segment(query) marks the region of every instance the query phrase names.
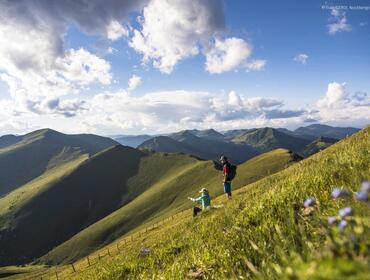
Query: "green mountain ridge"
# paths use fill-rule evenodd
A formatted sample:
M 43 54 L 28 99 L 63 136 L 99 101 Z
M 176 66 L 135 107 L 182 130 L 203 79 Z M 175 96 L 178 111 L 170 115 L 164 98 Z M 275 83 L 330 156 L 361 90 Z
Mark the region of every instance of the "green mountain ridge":
M 119 144 L 112 139 L 95 135 L 84 134 L 74 135 L 66 135 L 50 129 L 42 129 L 20 136 L 6 136 L 5 139 L 11 138 L 13 141 L 8 141 L 8 145 L 0 149 L 0 196 L 5 194 L 17 188 L 42 174 L 49 169 L 77 158 L 84 154 L 86 154 L 90 156 L 107 148 Z
M 68 262 L 73 261 L 90 253 L 102 246 L 108 244 L 124 234 L 175 213 L 180 210 L 188 208 L 193 204 L 186 198 L 197 193 L 201 187 L 207 187 L 212 195 L 222 194 L 221 173 L 214 168 L 212 161 L 200 161 L 192 157 L 175 154 L 167 154 L 155 153 L 150 156 L 142 158 L 143 162 L 137 175 L 129 179 L 130 183 L 136 186 L 142 186 L 142 192 L 132 201 L 101 220 L 85 229 L 41 258 L 40 262 L 55 263 Z M 235 189 L 270 174 L 274 173 L 299 160 L 295 154 L 283 149 L 279 149 L 254 158 L 238 167 L 238 175 L 233 184 Z
M 102 262 L 92 269 L 81 274 L 75 279 L 85 279 L 89 277 L 96 277 L 100 279 L 144 279 L 158 278 L 167 279 L 305 279 L 368 279 L 369 271 L 370 245 L 369 204 L 349 198 L 343 199 L 332 199 L 330 194 L 335 186 L 342 186 L 351 192 L 357 192 L 362 181 L 370 178 L 369 162 L 370 140 L 370 128 L 366 128 L 353 136 L 335 143 L 328 148 L 281 171 L 245 186 L 235 198 L 222 209 L 209 211 L 190 221 L 185 220 L 163 234 L 159 233 L 150 241 L 142 240 L 143 244 L 132 247 L 119 257 Z M 337 224 L 329 225 L 327 220 L 329 216 L 349 222 L 342 231 Z M 352 211 L 351 216 L 339 218 L 338 211 L 344 207 L 351 207 Z M 310 207 L 304 207 L 304 201 L 311 196 L 317 203 Z M 148 248 L 147 255 L 139 255 L 141 248 Z

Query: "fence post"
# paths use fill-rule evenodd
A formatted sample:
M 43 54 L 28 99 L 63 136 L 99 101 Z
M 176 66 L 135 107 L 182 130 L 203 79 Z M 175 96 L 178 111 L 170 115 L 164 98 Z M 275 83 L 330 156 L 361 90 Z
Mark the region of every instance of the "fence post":
M 56 279 L 59 280 L 57 269 L 57 267 L 55 271 Z
M 111 256 L 111 254 L 109 248 L 110 247 L 107 247 L 108 255 Z
M 73 263 L 71 263 L 72 268 L 75 273 L 76 271 L 75 267 Z
M 87 257 L 88 265 L 88 267 L 91 266 L 90 260 L 88 255 Z
M 117 243 L 117 246 L 116 244 L 118 252 L 120 252 L 119 245 L 119 243 Z
M 100 253 L 98 253 L 98 258 L 100 261 L 101 258 Z

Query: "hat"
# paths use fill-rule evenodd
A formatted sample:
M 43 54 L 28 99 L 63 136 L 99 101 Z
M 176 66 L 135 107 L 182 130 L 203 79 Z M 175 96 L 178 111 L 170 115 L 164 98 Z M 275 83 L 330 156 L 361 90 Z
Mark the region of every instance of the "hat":
M 202 188 L 199 192 L 200 193 L 207 192 L 208 194 L 208 190 L 206 188 Z
M 226 161 L 227 159 L 227 157 L 223 155 L 220 157 L 220 161 Z

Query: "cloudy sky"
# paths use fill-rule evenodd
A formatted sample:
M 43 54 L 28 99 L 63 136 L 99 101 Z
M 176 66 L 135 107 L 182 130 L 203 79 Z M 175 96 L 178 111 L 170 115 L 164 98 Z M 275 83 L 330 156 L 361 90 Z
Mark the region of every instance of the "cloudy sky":
M 28 132 L 37 129 L 47 127 L 68 133 L 88 132 L 106 135 L 119 134 L 163 133 L 188 128 L 213 128 L 221 130 L 267 126 L 292 128 L 313 123 L 323 123 L 332 125 L 363 127 L 370 123 L 370 3 L 364 0 L 336 2 L 314 1 L 293 1 L 181 0 L 0 0 L 0 134 Z

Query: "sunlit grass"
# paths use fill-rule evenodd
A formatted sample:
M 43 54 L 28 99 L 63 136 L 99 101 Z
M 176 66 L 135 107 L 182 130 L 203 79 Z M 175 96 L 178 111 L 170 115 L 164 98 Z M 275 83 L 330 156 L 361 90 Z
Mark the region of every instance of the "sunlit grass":
M 163 234 L 158 233 L 156 242 L 139 244 L 128 252 L 113 261 L 108 259 L 87 272 L 77 275 L 76 279 L 183 279 L 187 277 L 202 277 L 206 279 L 246 279 L 250 278 L 271 279 L 362 279 L 369 274 L 369 223 L 369 206 L 360 202 L 350 202 L 354 210 L 364 222 L 363 231 L 358 233 L 361 251 L 340 253 L 333 251 L 328 236 L 327 217 L 334 214 L 349 202 L 331 199 L 330 194 L 333 186 L 344 186 L 353 191 L 357 190 L 362 180 L 369 178 L 369 153 L 370 147 L 369 128 L 350 138 L 344 140 L 322 152 L 283 171 L 251 184 L 223 208 L 204 213 L 198 218 L 167 231 Z M 312 212 L 307 214 L 302 206 L 306 197 L 314 197 L 318 203 Z M 140 248 L 145 245 L 151 252 L 145 256 L 139 256 Z M 250 194 L 257 191 L 256 195 Z

